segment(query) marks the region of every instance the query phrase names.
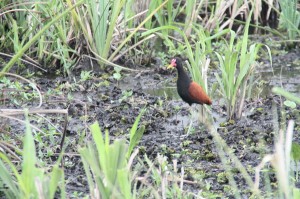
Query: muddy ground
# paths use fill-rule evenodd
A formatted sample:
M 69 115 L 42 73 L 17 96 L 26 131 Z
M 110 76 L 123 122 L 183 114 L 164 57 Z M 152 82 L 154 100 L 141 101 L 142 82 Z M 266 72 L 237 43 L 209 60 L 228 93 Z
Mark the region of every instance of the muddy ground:
M 203 124 L 199 123 L 195 111 L 191 118 L 191 110 L 196 110 L 197 104 L 191 108 L 178 97 L 175 86 L 176 71 L 166 71 L 163 66 L 137 69 L 141 72 L 133 73 L 123 72 L 121 80 L 117 81 L 105 71 L 93 72 L 90 80 L 80 81 L 80 70 L 74 71 L 74 77 L 68 78 L 41 76 L 32 78 L 41 90 L 44 96 L 42 108 L 49 109 L 69 109 L 69 123 L 67 130 L 65 165 L 65 170 L 68 193 L 72 196 L 82 196 L 89 191 L 80 159 L 76 148 L 83 146 L 85 139 L 92 139 L 87 130 L 88 126 L 97 120 L 101 127 L 108 130 L 112 138 L 128 138 L 128 132 L 140 111 L 145 106 L 147 110 L 140 122 L 146 126 L 146 131 L 139 146 L 141 150 L 139 156 L 142 157 L 145 153 L 151 159 L 155 159 L 158 153 L 167 156 L 170 163 L 177 158 L 179 167 L 185 168 L 185 179 L 196 182 L 195 184 L 185 184 L 185 189 L 196 193 L 200 190 L 222 196 L 234 197 L 229 185 L 217 152 L 214 140 Z M 236 121 L 226 122 L 226 108 L 218 94 L 212 95 L 213 103 L 212 110 L 215 127 L 254 179 L 254 170 L 264 156 L 273 151 L 274 138 L 277 134 L 274 129 L 274 121 L 292 118 L 296 120 L 294 135 L 294 141 L 300 143 L 299 110 L 291 110 L 287 107 L 281 106 L 281 99 L 270 92 L 270 87 L 283 85 L 287 89 L 299 95 L 300 68 L 299 59 L 300 50 L 296 49 L 286 53 L 275 55 L 273 60 L 275 76 L 273 75 L 268 62 L 263 59 L 256 75 L 257 91 L 246 103 L 243 119 Z M 39 157 L 48 164 L 54 163 L 59 153 L 59 146 L 61 135 L 58 130 L 62 131 L 64 116 L 47 114 L 48 122 L 36 116 L 33 123 L 43 129 L 52 129 L 55 135 L 35 133 L 38 152 Z M 13 145 L 20 145 L 25 130 L 18 122 L 1 118 L 1 138 Z M 30 102 L 15 94 L 13 90 L 5 89 L 0 108 L 15 108 L 32 107 L 37 104 L 37 98 L 33 98 Z M 240 173 L 233 168 L 234 176 L 244 198 L 249 197 L 250 191 Z M 90 63 L 82 61 L 83 69 Z M 215 81 L 212 77 L 209 82 L 210 86 Z M 56 127 L 49 126 L 49 121 Z M 189 126 L 192 120 L 192 131 Z M 212 69 L 211 77 L 216 69 Z M 282 116 L 283 109 L 287 113 Z M 270 179 L 275 180 L 274 176 Z

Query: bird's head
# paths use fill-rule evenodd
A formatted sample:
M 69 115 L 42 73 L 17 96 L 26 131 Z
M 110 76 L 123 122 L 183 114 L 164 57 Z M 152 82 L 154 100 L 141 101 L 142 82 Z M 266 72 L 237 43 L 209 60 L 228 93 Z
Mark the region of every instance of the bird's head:
M 172 59 L 170 64 L 167 68 L 167 69 L 174 68 L 175 68 L 181 65 L 181 59 L 177 57 L 176 57 Z

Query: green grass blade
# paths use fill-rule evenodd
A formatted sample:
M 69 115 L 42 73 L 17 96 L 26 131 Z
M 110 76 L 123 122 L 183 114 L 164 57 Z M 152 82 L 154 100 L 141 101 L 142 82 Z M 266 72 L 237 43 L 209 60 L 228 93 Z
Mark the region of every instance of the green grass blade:
M 3 163 L 1 159 L 0 161 L 0 177 L 2 182 L 3 180 L 3 183 L 7 186 L 9 191 L 11 191 L 11 192 L 15 198 L 16 198 L 20 197 L 18 188 L 16 187 L 11 174 L 10 173 L 7 169 L 5 165 Z M 0 157 L 2 156 L 6 156 L 4 154 L 0 153 Z
M 289 92 L 283 89 L 278 87 L 274 87 L 272 90 L 272 92 L 278 95 L 279 95 L 283 96 L 289 100 L 293 101 L 299 105 L 300 105 L 300 98 Z
M 30 129 L 27 113 L 26 116 L 26 132 L 23 143 L 23 154 L 22 173 L 21 175 L 22 181 L 18 183 L 22 183 L 24 188 L 24 192 L 29 196 L 31 193 L 35 192 L 35 179 L 33 179 L 37 176 L 41 176 L 41 173 L 37 170 L 35 166 L 37 162 L 36 152 L 35 148 L 34 139 L 31 132 L 31 127 Z
M 129 176 L 127 168 L 123 168 L 125 169 L 119 169 L 117 172 L 118 180 L 117 178 L 118 182 L 119 186 L 120 184 L 120 191 L 122 195 L 122 198 L 128 199 L 132 199 L 131 189 L 131 185 L 132 184 L 128 183 L 129 179 Z
M 145 130 L 145 126 L 141 126 L 139 130 L 138 128 L 138 125 L 142 116 L 144 113 L 146 109 L 144 108 L 143 108 L 137 117 L 130 131 L 130 139 L 129 146 L 126 157 L 129 158 L 132 152 L 134 147 L 138 144 Z
M 50 174 L 49 192 L 49 198 L 54 198 L 55 194 L 55 193 L 57 190 L 58 185 L 61 180 L 63 180 L 62 175 L 63 177 L 63 170 L 57 165 L 56 164 L 53 168 L 51 173 Z M 64 182 L 63 183 L 64 185 Z
M 99 160 L 105 162 L 106 158 L 107 160 L 105 152 L 106 150 L 104 141 L 101 129 L 100 128 L 98 122 L 95 122 L 95 123 L 91 125 L 91 130 L 93 138 L 96 144 L 96 147 L 99 153 Z M 105 168 L 101 168 L 105 170 L 107 169 Z
M 98 161 L 98 158 L 94 158 L 97 157 L 93 147 L 91 145 L 93 144 L 89 143 L 88 148 L 83 148 L 79 149 L 79 153 L 80 153 L 84 168 L 87 179 L 89 185 L 89 189 L 91 193 L 91 194 L 93 197 L 95 193 L 94 192 L 96 187 L 94 186 L 96 183 L 99 193 L 100 191 L 101 195 L 104 199 L 108 199 L 109 197 L 102 180 L 101 177 L 102 176 L 101 171 L 100 165 L 95 162 Z M 91 170 L 94 176 L 96 176 L 94 180 L 91 174 Z
M 110 19 L 110 23 L 107 34 L 105 40 L 105 44 L 104 49 L 102 55 L 102 57 L 107 58 L 110 50 L 111 43 L 113 32 L 115 28 L 115 25 L 119 16 L 120 13 L 124 5 L 125 1 L 123 0 L 115 0 L 112 8 L 112 13 Z
M 58 159 L 57 158 L 57 162 L 53 167 L 51 172 L 49 175 L 50 179 L 49 186 L 49 194 L 50 198 L 54 198 L 55 196 L 56 190 L 57 192 L 57 187 L 59 186 L 59 182 L 61 184 L 60 189 L 60 194 L 61 198 L 65 198 L 65 190 L 64 171 L 59 165 L 61 161 L 63 156 L 63 152 L 61 152 L 61 153 Z
M 143 135 L 145 130 L 145 126 L 143 124 L 134 134 L 134 135 L 130 141 L 128 150 L 126 156 L 127 160 L 129 158 L 135 146 L 138 145 L 138 144 L 141 139 Z
M 240 69 L 244 66 L 246 61 L 248 60 L 245 58 L 248 45 L 248 34 L 250 22 L 253 10 L 251 10 L 247 19 L 245 28 L 244 29 L 244 33 L 242 41 L 242 45 L 240 59 Z

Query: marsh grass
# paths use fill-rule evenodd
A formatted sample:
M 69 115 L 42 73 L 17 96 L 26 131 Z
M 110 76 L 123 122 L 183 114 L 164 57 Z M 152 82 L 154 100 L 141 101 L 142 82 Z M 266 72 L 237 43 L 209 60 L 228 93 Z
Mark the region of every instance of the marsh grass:
M 67 9 L 60 14 L 59 14 L 54 17 L 47 23 L 35 32 L 32 32 L 32 37 L 31 37 L 27 40 L 23 40 L 23 42 L 21 46 L 18 42 L 14 42 L 14 48 L 17 48 L 18 50 L 11 60 L 4 66 L 1 72 L 7 72 L 13 65 L 15 63 L 21 58 L 26 51 L 32 47 L 32 45 L 40 39 L 42 35 L 50 29 L 50 27 L 67 15 L 71 10 L 80 5 L 83 3 L 83 0 L 82 0 L 78 2 L 71 7 Z M 64 54 L 65 50 L 62 50 L 60 55 L 63 54 Z M 41 39 L 43 40 L 39 40 L 39 42 L 43 42 L 45 40 Z M 15 37 L 17 37 L 16 34 Z M 15 40 L 17 39 L 15 38 L 14 38 Z
M 81 27 L 86 30 L 85 35 L 86 40 L 89 44 L 95 51 L 98 55 L 107 60 L 111 48 L 111 44 L 113 37 L 114 30 L 117 24 L 118 18 L 122 9 L 126 2 L 121 0 L 111 1 L 105 0 L 100 2 L 94 1 L 87 1 L 87 17 L 90 23 L 81 23 L 82 25 Z M 84 9 L 81 14 L 85 13 Z M 87 29 L 91 32 L 88 34 Z
M 128 199 L 135 198 L 135 191 L 132 192 L 130 166 L 132 164 L 133 158 L 137 155 L 137 151 L 132 155 L 133 150 L 138 144 L 145 130 L 145 126 L 138 127 L 141 118 L 146 109 L 142 109 L 140 113 L 137 117 L 129 133 L 130 137 L 129 146 L 124 139 L 117 139 L 111 144 L 107 130 L 104 138 L 98 123 L 96 121 L 91 127 L 91 131 L 94 142 L 89 143 L 86 147 L 80 148 L 79 152 L 81 156 L 90 190 L 91 197 L 112 198 L 124 198 Z
M 38 60 L 42 64 L 44 68 L 49 70 L 51 67 L 62 66 L 65 74 L 70 74 L 70 71 L 77 62 L 80 57 L 87 49 L 101 59 L 97 61 L 103 66 L 110 62 L 114 62 L 124 55 L 128 57 L 133 54 L 136 61 L 145 54 L 151 54 L 152 45 L 149 45 L 154 35 L 143 37 L 140 32 L 146 30 L 151 30 L 157 27 L 173 26 L 179 15 L 183 14 L 185 17 L 183 25 L 183 31 L 187 38 L 197 34 L 194 27 L 195 23 L 201 21 L 206 30 L 219 32 L 226 27 L 231 27 L 236 16 L 244 13 L 247 16 L 246 8 L 251 7 L 255 8 L 254 19 L 259 19 L 259 12 L 261 9 L 262 1 L 249 2 L 239 1 L 226 1 L 225 5 L 223 1 L 207 2 L 203 0 L 195 1 L 176 1 L 172 0 L 164 1 L 142 1 L 144 2 L 130 0 L 124 1 L 119 0 L 115 1 L 88 1 L 84 0 L 80 1 L 74 6 L 70 0 L 65 3 L 59 0 L 48 2 L 15 2 L 9 5 L 7 1 L 1 1 L 1 19 L 4 23 L 0 25 L 0 31 L 5 33 L 0 46 L 11 49 L 16 55 L 7 66 L 5 66 L 2 72 L 8 71 L 13 63 L 20 63 L 19 59 L 26 53 L 27 56 Z M 172 46 L 169 38 L 171 31 L 167 28 L 163 28 L 158 32 L 154 32 L 164 40 L 166 44 Z M 202 21 L 200 15 L 203 11 L 209 18 L 205 17 Z M 57 13 L 65 12 L 67 8 L 69 14 L 64 14 L 58 17 Z M 230 18 L 226 20 L 226 10 L 231 14 Z M 134 39 L 134 46 L 132 46 L 131 40 Z M 88 46 L 81 40 L 84 39 Z M 268 4 L 274 4 L 270 0 Z
M 154 9 L 140 24 L 125 38 L 123 42 L 120 43 L 113 53 L 109 56 L 108 61 L 113 61 L 115 57 L 128 41 L 140 30 L 147 21 L 151 20 L 154 15 L 161 9 L 165 6 L 168 1 L 169 0 L 167 0 L 163 2 Z
M 300 24 L 300 13 L 297 8 L 298 1 L 294 0 L 280 0 L 277 2 L 279 2 L 281 10 L 280 17 L 280 25 L 283 29 L 287 30 L 288 34 L 288 39 L 293 40 L 295 40 L 297 36 L 300 36 L 299 26 Z
M 257 167 L 256 170 L 255 189 L 258 190 L 259 188 L 259 173 L 265 165 L 266 163 L 271 162 L 272 165 L 275 170 L 278 181 L 279 189 L 279 198 L 295 198 L 293 197 L 292 196 L 292 191 L 293 187 L 291 185 L 290 174 L 290 168 L 291 160 L 290 156 L 291 152 L 292 140 L 294 125 L 294 121 L 290 121 L 287 129 L 286 136 L 284 136 L 284 132 L 281 130 L 279 133 L 278 140 L 275 144 L 274 149 L 275 147 L 275 151 L 274 154 L 270 154 L 265 156 L 261 162 Z M 269 178 L 268 181 L 270 181 Z
M 270 63 L 272 68 L 272 61 L 271 52 L 268 46 L 258 43 L 248 46 L 248 33 L 250 21 L 251 17 L 249 17 L 246 25 L 242 39 L 237 39 L 237 35 L 234 31 L 230 30 L 230 38 L 229 42 L 226 47 L 225 51 L 221 54 L 216 52 L 220 65 L 221 77 L 217 74 L 215 74 L 220 87 L 220 91 L 226 100 L 227 114 L 227 119 L 240 119 L 244 108 L 244 103 L 246 95 L 246 90 L 252 85 L 249 85 L 249 79 L 253 74 L 257 66 L 258 68 L 258 63 L 256 62 L 257 56 L 261 48 L 261 47 L 265 46 L 269 54 Z
M 142 125 L 138 128 L 139 123 L 142 116 L 146 110 L 145 108 L 143 109 L 142 109 L 140 113 L 137 117 L 130 131 L 130 137 L 128 149 L 126 156 L 127 160 L 130 157 L 133 151 L 134 147 L 136 147 L 141 139 L 145 130 L 145 126 L 143 125 Z
M 105 199 L 106 198 L 124 198 L 128 199 L 133 198 L 131 191 L 131 185 L 129 177 L 129 171 L 127 167 L 126 153 L 128 147 L 125 142 L 125 140 L 115 140 L 111 145 L 107 131 L 104 139 L 98 123 L 94 123 L 91 127 L 92 136 L 95 143 L 95 147 L 91 142 L 86 147 L 79 149 L 86 175 L 89 186 L 90 192 L 92 198 L 96 198 L 100 197 Z
M 55 25 L 45 30 L 45 34 L 41 35 L 39 40 L 34 39 L 35 35 L 44 27 L 44 21 L 52 20 L 50 19 L 57 14 L 54 12 L 59 12 L 65 8 L 61 1 L 52 1 L 48 3 L 44 2 L 34 4 L 32 3 L 15 3 L 3 8 L 9 10 L 4 16 L 12 23 L 12 34 L 5 34 L 9 38 L 3 41 L 3 45 L 9 49 L 12 42 L 13 50 L 16 54 L 27 44 L 31 43 L 24 52 L 26 52 L 28 57 L 36 57 L 40 63 L 44 63 L 44 69 L 50 69 L 49 65 L 60 64 L 64 66 L 65 72 L 69 72 L 70 67 L 74 62 L 72 61 L 73 55 L 77 53 L 68 45 L 70 40 L 68 36 L 70 30 L 67 21 L 69 21 L 67 16 L 61 17 L 60 20 L 56 21 Z M 16 19 L 11 15 L 15 12 Z
M 2 47 L 8 47 L 13 46 L 12 50 L 16 53 L 10 61 L 1 71 L 6 73 L 12 66 L 16 62 L 20 63 L 20 59 L 26 52 L 28 57 L 37 57 L 39 61 L 43 63 L 43 67 L 50 70 L 51 66 L 59 65 L 63 66 L 65 74 L 69 74 L 72 67 L 76 62 L 79 56 L 82 54 L 83 48 L 90 48 L 91 52 L 100 57 L 99 63 L 102 65 L 119 58 L 118 54 L 123 50 L 123 48 L 132 37 L 134 37 L 147 21 L 151 21 L 152 18 L 168 1 L 161 2 L 161 4 L 154 4 L 158 7 L 154 7 L 144 20 L 127 35 L 126 32 L 121 35 L 116 33 L 120 28 L 119 26 L 122 21 L 122 11 L 126 1 L 102 1 L 99 3 L 92 1 L 88 1 L 86 7 L 80 6 L 87 1 L 83 0 L 73 4 L 67 0 L 67 9 L 62 1 L 57 0 L 46 3 L 34 4 L 32 6 L 34 10 L 25 9 L 23 4 L 13 4 L 4 9 L 10 10 L 3 15 L 12 22 L 12 30 L 3 35 L 8 38 L 3 40 Z M 82 32 L 88 46 L 82 46 L 81 37 Z M 10 15 L 15 12 L 18 18 L 16 20 Z M 119 37 L 123 37 L 120 42 L 113 42 Z M 152 37 L 147 38 L 142 38 L 142 42 L 146 41 Z M 26 4 L 27 8 L 30 3 Z M 46 24 L 41 22 L 47 21 Z M 114 48 L 113 52 L 110 50 Z M 161 14 L 156 16 L 162 16 Z
M 248 185 L 249 189 L 252 193 L 252 197 L 259 198 L 298 198 L 300 193 L 299 189 L 295 186 L 295 172 L 297 172 L 294 167 L 291 157 L 292 141 L 294 126 L 294 122 L 292 119 L 288 124 L 286 131 L 278 129 L 277 134 L 279 135 L 275 137 L 274 153 L 265 155 L 264 156 L 260 164 L 255 167 L 255 178 L 253 181 L 250 173 L 246 168 L 247 166 L 242 164 L 238 158 L 232 152 L 225 142 L 211 125 L 207 123 L 210 132 L 214 138 L 221 161 L 231 188 L 234 194 L 235 198 L 241 198 L 241 193 L 237 184 L 234 178 L 236 174 L 232 173 L 233 168 L 238 169 Z M 270 177 L 275 170 L 277 187 L 272 185 Z M 272 168 L 268 167 L 264 168 L 271 163 Z M 274 125 L 277 126 L 278 121 L 275 121 Z

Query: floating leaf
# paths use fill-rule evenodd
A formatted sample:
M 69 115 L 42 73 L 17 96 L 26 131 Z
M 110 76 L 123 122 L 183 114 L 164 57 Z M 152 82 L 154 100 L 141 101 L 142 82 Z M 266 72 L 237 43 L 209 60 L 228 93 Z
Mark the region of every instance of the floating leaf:
M 296 103 L 292 101 L 288 100 L 285 100 L 284 103 L 284 105 L 293 109 L 296 108 Z
M 121 76 L 121 74 L 119 73 L 114 73 L 113 75 L 114 79 L 119 80 L 120 80 Z

